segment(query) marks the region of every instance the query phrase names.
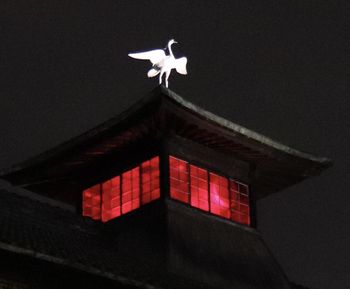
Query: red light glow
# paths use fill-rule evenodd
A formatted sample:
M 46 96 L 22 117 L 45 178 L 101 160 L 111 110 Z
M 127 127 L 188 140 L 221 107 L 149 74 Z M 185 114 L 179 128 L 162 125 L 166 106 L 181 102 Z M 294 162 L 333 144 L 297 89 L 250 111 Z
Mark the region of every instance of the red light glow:
M 217 175 L 213 173 L 210 173 L 210 212 L 217 215 L 221 216 L 225 218 L 230 218 L 230 206 L 229 199 L 228 180 L 227 178 Z
M 189 186 L 189 182 L 188 163 L 174 157 L 170 156 L 169 160 L 170 166 L 170 196 L 174 199 L 178 200 L 185 203 L 189 203 L 190 201 Z
M 144 162 L 139 166 L 125 172 L 120 176 L 116 176 L 100 184 L 95 185 L 83 191 L 83 216 L 91 217 L 93 219 L 105 222 L 137 209 L 142 205 L 153 201 L 160 198 L 159 161 L 159 157 L 155 157 L 150 160 Z
M 191 206 L 201 209 L 205 211 L 209 211 L 209 207 L 208 184 L 208 172 L 205 170 L 193 165 L 190 165 L 190 172 L 191 194 Z
M 230 188 L 231 210 L 231 220 L 248 225 L 250 225 L 250 212 L 249 205 L 248 186 L 246 185 L 233 180 L 230 180 Z
M 124 214 L 140 207 L 140 174 L 139 167 L 137 167 L 122 174 L 122 214 Z
M 99 184 L 83 191 L 83 216 L 87 216 L 93 218 L 91 219 L 99 220 L 100 218 L 101 212 L 101 208 L 100 204 L 101 200 L 101 188 L 100 184 Z
M 250 225 L 250 220 L 249 197 L 248 186 L 244 184 L 208 171 L 204 169 L 174 157 L 170 155 L 169 159 L 170 167 L 170 196 L 174 199 L 189 204 L 193 207 L 203 210 L 227 219 L 246 225 Z
M 148 161 L 146 161 L 141 164 L 142 180 L 142 189 L 141 202 L 142 204 L 146 204 L 150 202 L 159 198 L 160 196 L 160 182 L 159 161 L 159 157 L 156 157 Z
M 109 220 L 117 217 L 121 215 L 121 207 L 120 184 L 120 177 L 118 176 L 107 181 L 102 184 L 102 192 L 103 190 L 102 199 L 102 221 L 105 222 Z

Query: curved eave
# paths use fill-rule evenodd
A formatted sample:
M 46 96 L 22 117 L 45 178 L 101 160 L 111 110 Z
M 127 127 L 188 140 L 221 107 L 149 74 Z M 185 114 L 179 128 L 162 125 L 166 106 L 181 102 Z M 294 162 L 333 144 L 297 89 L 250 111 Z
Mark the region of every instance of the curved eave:
M 122 113 L 85 133 L 70 140 L 54 148 L 18 165 L 0 171 L 0 176 L 13 183 L 20 184 L 32 184 L 36 182 L 63 180 L 73 172 L 78 172 L 84 168 L 88 167 L 111 154 L 117 154 L 134 142 L 140 143 L 148 138 L 152 139 L 166 137 L 169 131 L 179 136 L 221 152 L 246 161 L 254 166 L 257 172 L 256 179 L 260 197 L 275 192 L 299 182 L 308 177 L 317 175 L 332 164 L 330 159 L 309 154 L 287 146 L 214 114 L 191 103 L 165 87 L 159 86 Z
M 58 145 L 24 161 L 7 168 L 0 169 L 0 177 L 7 179 L 8 176 L 22 171 L 49 161 L 57 160 L 73 152 L 78 152 L 80 148 L 93 147 L 99 142 L 114 134 L 117 135 L 122 131 L 126 131 L 128 123 L 140 115 L 144 114 L 145 111 L 155 111 L 156 107 L 155 103 L 160 104 L 159 94 L 156 93 L 157 89 L 156 89 L 140 99 L 126 110 L 114 117 L 81 134 L 70 139 Z
M 212 113 L 186 100 L 174 92 L 162 86 L 161 87 L 161 91 L 165 94 L 171 99 L 180 105 L 189 110 L 196 113 L 202 117 L 207 120 L 215 123 L 231 132 L 232 136 L 239 135 L 256 142 L 264 146 L 272 148 L 276 150 L 294 157 L 306 160 L 317 163 L 322 167 L 326 168 L 332 165 L 332 160 L 328 158 L 315 156 L 311 154 L 297 150 L 288 146 L 273 140 L 270 138 L 255 132 Z

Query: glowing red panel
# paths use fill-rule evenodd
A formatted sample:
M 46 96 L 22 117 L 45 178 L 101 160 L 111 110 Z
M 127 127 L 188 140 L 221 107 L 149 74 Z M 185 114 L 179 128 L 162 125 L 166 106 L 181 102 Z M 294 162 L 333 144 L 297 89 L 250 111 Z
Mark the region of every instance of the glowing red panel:
M 122 174 L 122 199 L 121 197 L 122 203 L 122 214 L 124 214 L 140 207 L 140 172 L 139 167 L 137 167 L 133 169 L 126 172 Z
M 141 171 L 142 187 L 141 202 L 142 204 L 146 204 L 150 202 L 159 198 L 160 196 L 160 180 L 159 161 L 159 157 L 156 157 L 152 159 L 147 161 L 146 161 L 141 164 Z
M 201 209 L 205 211 L 209 211 L 209 207 L 208 184 L 208 174 L 207 170 L 205 170 L 193 165 L 190 165 L 190 173 L 191 195 L 191 205 L 194 207 Z
M 101 215 L 101 185 L 99 184 L 94 186 L 93 186 L 83 191 L 83 216 L 87 216 L 93 218 L 91 219 L 99 220 Z
M 139 208 L 141 204 L 146 204 L 156 199 L 160 198 L 160 182 L 159 157 L 155 157 L 150 160 L 144 162 L 139 166 L 122 174 L 122 175 L 114 177 L 102 183 L 96 185 L 83 191 L 83 215 L 98 220 L 102 219 L 103 222 L 106 222 L 138 208 Z M 141 169 L 142 174 L 139 173 Z
M 221 216 L 225 218 L 230 218 L 230 203 L 229 198 L 228 179 L 226 178 L 213 173 L 210 173 L 210 212 L 217 215 Z
M 250 225 L 250 220 L 249 197 L 249 193 L 248 186 L 246 185 L 233 180 L 230 180 L 230 193 L 231 205 L 230 203 L 231 211 L 231 220 L 247 225 Z
M 216 174 L 177 158 L 169 156 L 170 170 L 170 196 L 175 199 L 185 203 L 190 203 L 192 206 L 222 217 L 246 225 L 250 225 L 249 193 L 247 185 L 241 183 Z M 209 172 L 209 181 L 208 179 Z
M 107 181 L 102 184 L 102 221 L 105 222 L 109 220 L 117 217 L 121 215 L 121 206 L 120 183 L 120 176 L 117 176 Z
M 188 163 L 184 161 L 171 156 L 169 157 L 170 171 L 170 194 L 171 198 L 178 200 L 185 203 L 189 203 L 190 201 L 189 184 L 189 180 Z

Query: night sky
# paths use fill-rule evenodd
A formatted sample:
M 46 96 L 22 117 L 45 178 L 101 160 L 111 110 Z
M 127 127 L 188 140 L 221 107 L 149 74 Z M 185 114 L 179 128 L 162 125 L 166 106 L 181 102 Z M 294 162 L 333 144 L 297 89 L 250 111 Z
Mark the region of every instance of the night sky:
M 156 79 L 147 79 L 146 74 L 151 64 L 126 57 L 129 52 L 165 47 L 168 40 L 174 38 L 180 43 L 173 46 L 175 56 L 188 56 L 188 76 L 173 73 L 170 78 L 170 89 L 192 102 L 212 112 L 297 149 L 333 159 L 335 165 L 322 174 L 262 200 L 258 204 L 258 227 L 271 250 L 291 281 L 316 289 L 331 289 L 350 288 L 350 160 L 349 156 L 350 96 L 350 40 L 350 4 L 333 1 L 105 1 L 1 1 L 0 6 L 0 168 L 7 167 L 33 156 L 75 136 L 118 114 L 158 85 Z

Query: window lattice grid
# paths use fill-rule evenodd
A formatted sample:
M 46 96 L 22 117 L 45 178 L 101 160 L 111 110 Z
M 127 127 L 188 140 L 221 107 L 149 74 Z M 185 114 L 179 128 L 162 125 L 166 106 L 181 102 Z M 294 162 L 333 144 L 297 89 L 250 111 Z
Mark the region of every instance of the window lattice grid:
M 193 165 L 190 165 L 190 178 L 191 200 L 191 206 L 201 209 L 205 211 L 209 211 L 209 204 L 208 181 L 208 171 L 206 170 Z
M 231 202 L 230 206 L 231 208 L 231 220 L 248 225 L 250 225 L 250 219 L 249 196 L 249 190 L 247 185 L 241 183 L 234 180 L 230 180 L 230 196 Z
M 189 204 L 193 207 L 200 209 L 230 220 L 246 225 L 250 225 L 250 215 L 249 192 L 247 185 L 209 171 L 172 156 L 169 156 L 170 180 L 170 196 L 174 199 Z
M 137 167 L 133 169 L 126 172 L 122 174 L 122 192 L 121 196 L 122 204 L 122 214 L 124 214 L 136 209 L 140 207 L 140 171 L 139 167 Z
M 96 185 L 91 187 L 83 191 L 83 216 L 87 216 L 90 217 L 95 220 L 99 220 L 101 217 L 101 186 L 102 185 L 98 184 Z
M 174 199 L 178 200 L 185 203 L 190 203 L 189 180 L 189 166 L 187 162 L 171 156 L 169 157 L 170 171 L 170 196 Z
M 117 176 L 107 181 L 102 184 L 102 221 L 105 222 L 117 217 L 121 216 L 121 201 L 120 180 L 120 176 Z
M 83 216 L 91 217 L 96 220 L 101 220 L 105 222 L 120 216 L 136 209 L 143 205 L 160 198 L 160 180 L 159 157 L 157 156 L 122 174 L 84 190 L 82 194 L 82 211 Z
M 159 161 L 159 157 L 156 157 L 152 159 L 147 161 L 146 161 L 141 164 L 141 173 L 142 185 L 141 204 L 146 204 L 150 202 L 159 198 L 160 198 L 160 180 Z
M 228 179 L 226 178 L 213 173 L 210 173 L 210 212 L 216 215 L 229 219 L 230 217 L 230 202 L 229 198 Z

